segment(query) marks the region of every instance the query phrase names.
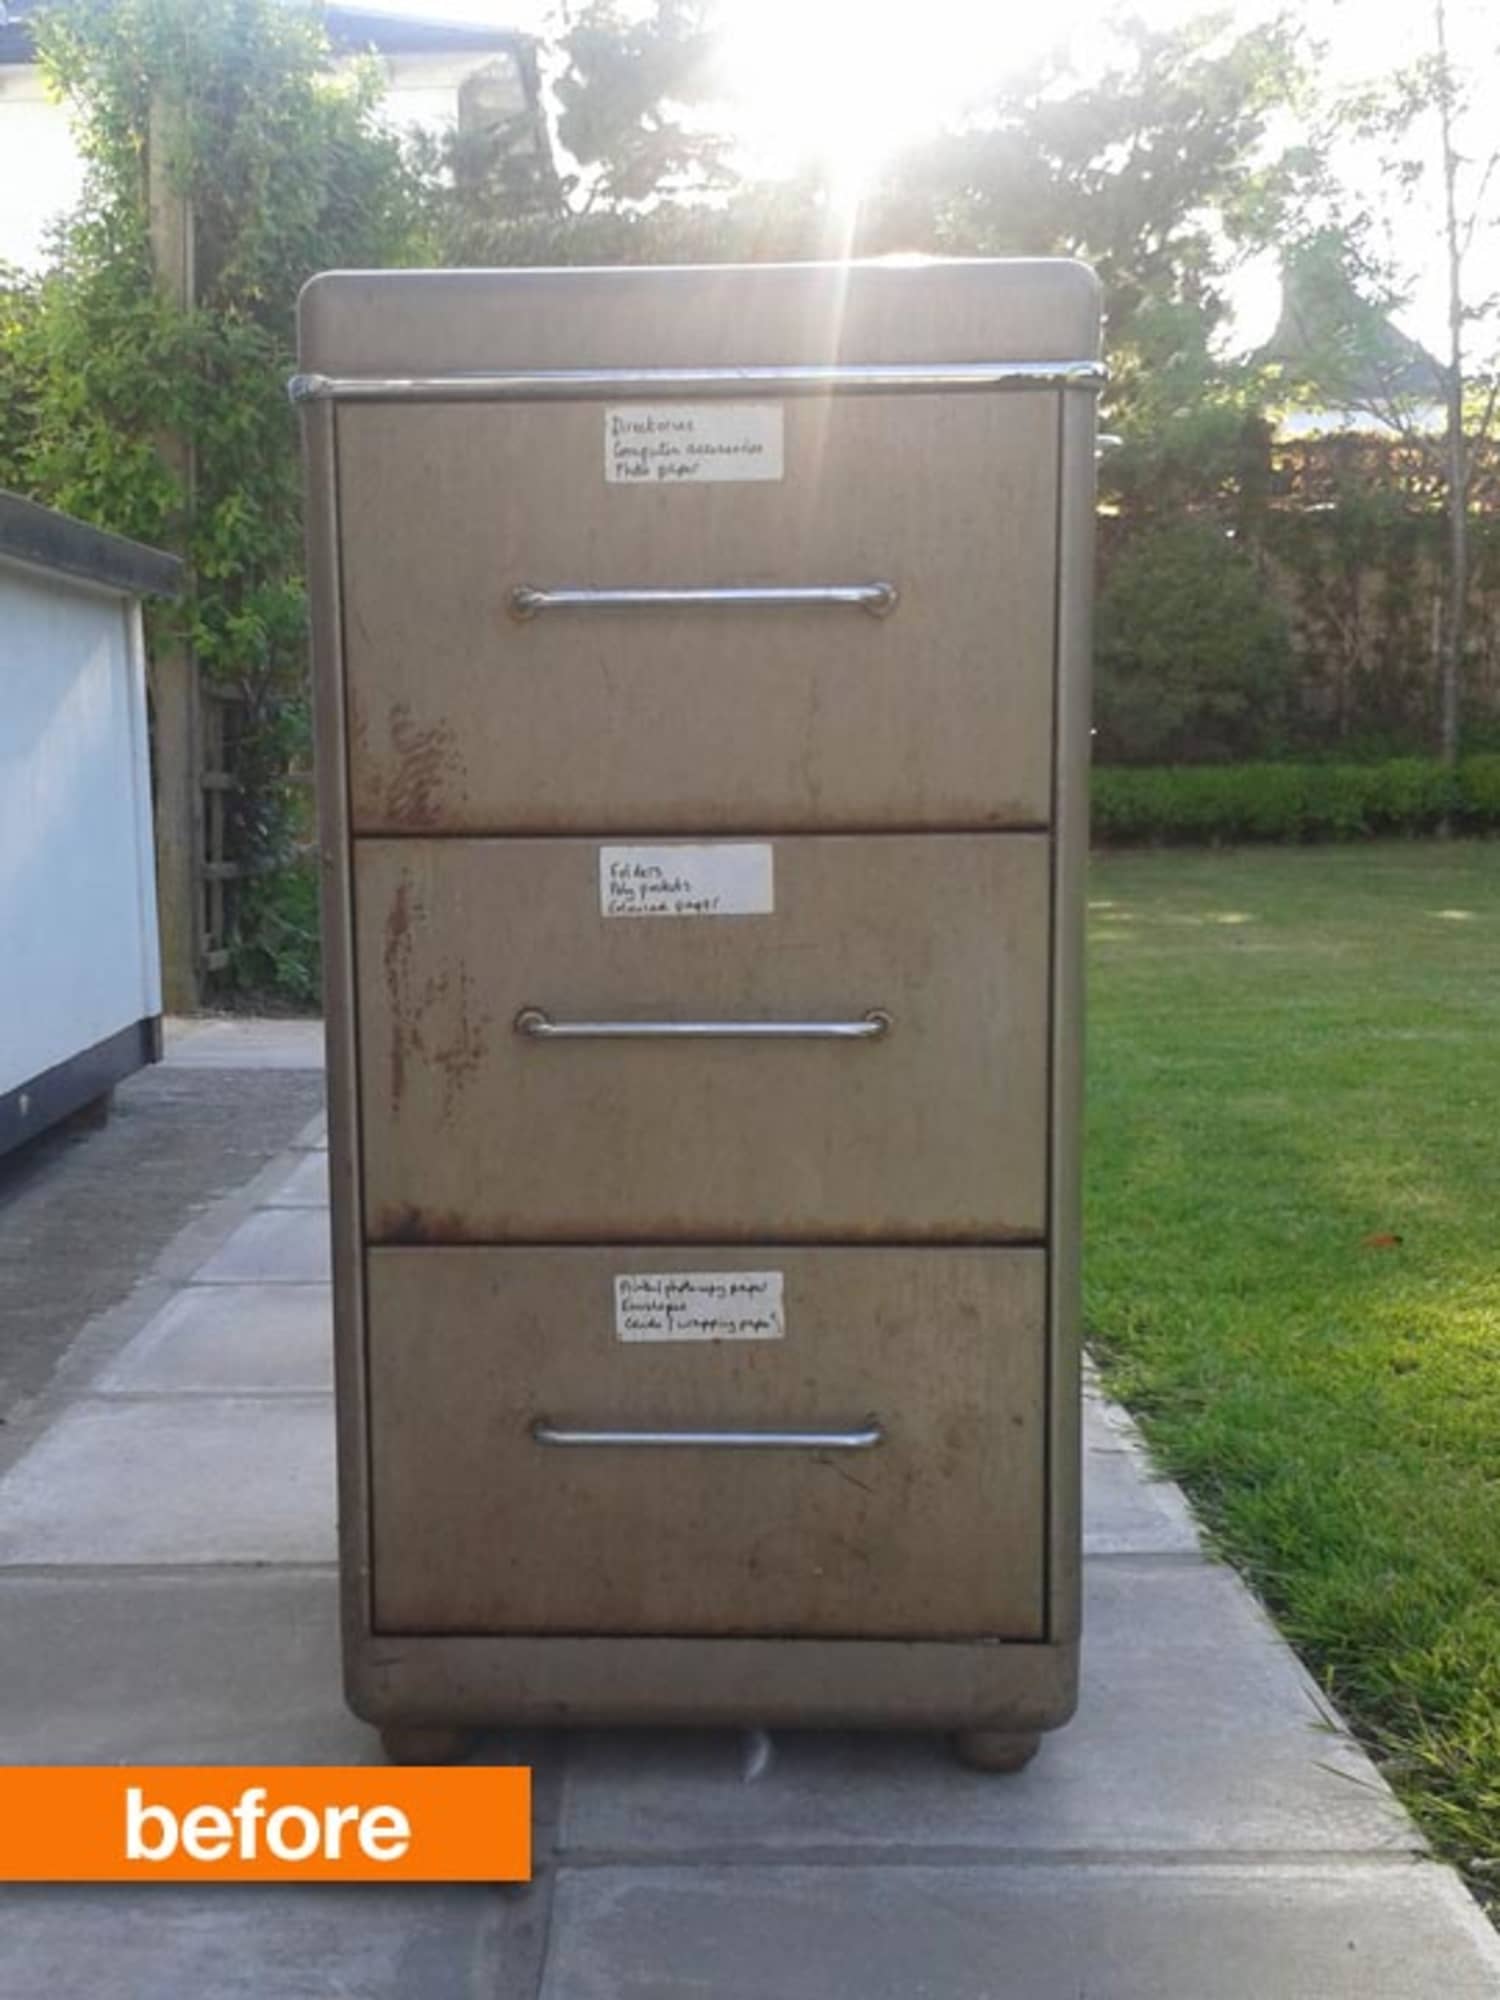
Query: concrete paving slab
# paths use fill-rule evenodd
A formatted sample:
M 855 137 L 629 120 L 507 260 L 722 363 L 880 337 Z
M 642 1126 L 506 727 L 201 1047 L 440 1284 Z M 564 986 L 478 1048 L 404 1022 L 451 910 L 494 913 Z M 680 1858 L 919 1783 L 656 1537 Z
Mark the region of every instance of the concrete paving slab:
M 1201 1550 L 1198 1531 L 1178 1485 L 1156 1474 L 1137 1431 L 1124 1412 L 1092 1395 L 1085 1398 L 1083 1426 L 1084 1549 L 1086 1554 L 1193 1554 Z
M 383 1761 L 377 1732 L 348 1711 L 342 1693 L 336 1572 L 323 1568 L 295 1571 L 15 1573 L 0 1577 L 0 1764 L 377 1765 Z M 493 1731 L 476 1740 L 473 1762 L 526 1763 L 534 1767 L 533 1813 L 537 1852 L 552 1850 L 563 1739 L 546 1731 Z
M 0 1890 L 0 2000 L 60 2000 L 60 1996 L 110 1995 L 119 2000 L 332 2000 L 335 1995 L 370 2000 L 462 2000 L 534 1991 L 529 1941 L 513 1934 L 519 1892 L 502 1888 L 429 1886 L 229 1885 L 217 1888 L 162 1884 L 145 1887 L 43 1887 Z
M 1361 1751 L 1332 1728 L 1310 1682 L 1235 1577 L 1217 1565 L 1119 1560 L 1087 1565 L 1083 1691 L 1076 1720 L 1046 1739 L 1033 1765 L 1013 1776 L 982 1775 L 959 1767 L 941 1737 L 779 1732 L 769 1771 L 751 1785 L 741 1781 L 741 1739 L 727 1732 L 591 1733 L 576 1738 L 566 1778 L 561 1840 L 565 1855 L 594 1859 L 881 1852 L 1221 1853 L 1366 1852 L 1416 1846 L 1419 1837 Z
M 292 1172 L 270 1198 L 267 1206 L 326 1208 L 329 1201 L 327 1150 L 310 1150 L 303 1155 Z
M 196 1283 L 331 1283 L 331 1255 L 328 1216 L 321 1209 L 263 1209 L 251 1214 L 193 1274 Z
M 313 1073 L 195 1073 L 150 1067 L 125 1080 L 115 1094 L 115 1113 L 106 1127 L 86 1133 L 52 1132 L 0 1160 L 0 1414 L 8 1431 L 53 1393 L 60 1370 L 72 1365 L 73 1350 L 106 1315 L 127 1307 L 137 1288 L 186 1275 L 176 1261 L 186 1253 L 197 1266 L 229 1229 L 236 1202 L 296 1133 L 307 1128 L 322 1095 L 322 1079 Z
M 94 1381 L 93 1392 L 105 1394 L 262 1392 L 317 1392 L 332 1388 L 332 1301 L 326 1285 L 262 1284 L 191 1285 L 175 1294 Z
M 178 1068 L 321 1069 L 324 1065 L 323 1030 L 321 1020 L 233 1016 L 168 1017 L 164 1023 L 164 1064 Z
M 0 1575 L 0 1763 L 369 1764 L 381 1761 L 377 1734 L 347 1711 L 342 1698 L 334 1570 Z
M 1500 1985 L 1500 1944 L 1451 1875 L 1428 1864 L 1375 1864 L 1348 1867 L 1144 1868 L 1123 1866 L 890 1868 L 786 1866 L 573 1870 L 559 1881 L 543 2000 L 847 2000 L 1437 2000 L 1492 2000 Z
M 310 1121 L 292 1142 L 292 1150 L 327 1150 L 327 1112 L 322 1112 Z
M 51 1564 L 205 1564 L 332 1561 L 335 1553 L 332 1399 L 284 1396 L 264 1399 L 174 1398 L 144 1401 L 84 1400 L 72 1406 L 0 1480 L 0 1566 Z

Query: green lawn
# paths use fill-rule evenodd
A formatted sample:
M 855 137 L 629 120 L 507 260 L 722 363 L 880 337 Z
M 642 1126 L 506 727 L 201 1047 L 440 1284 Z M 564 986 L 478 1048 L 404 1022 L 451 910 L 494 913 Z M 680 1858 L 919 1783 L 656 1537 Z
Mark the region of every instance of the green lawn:
M 1381 1756 L 1387 1773 L 1437 1844 L 1491 1894 L 1500 1889 L 1500 844 L 1436 843 L 1097 856 L 1091 868 L 1086 1307 L 1090 1340 L 1112 1386 L 1141 1417 L 1161 1461 L 1182 1479 L 1226 1552 L 1249 1574 L 1307 1660 Z

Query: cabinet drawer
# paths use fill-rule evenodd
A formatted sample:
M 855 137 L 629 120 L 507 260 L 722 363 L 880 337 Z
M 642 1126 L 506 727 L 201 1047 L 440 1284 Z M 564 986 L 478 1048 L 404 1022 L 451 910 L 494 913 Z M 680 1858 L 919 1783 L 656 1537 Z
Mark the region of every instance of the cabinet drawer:
M 1048 842 L 1038 835 L 816 837 L 731 845 L 757 848 L 764 914 L 603 916 L 600 843 L 580 840 L 358 842 L 355 864 L 365 1215 L 370 1238 L 386 1242 L 694 1240 L 998 1240 L 1042 1235 L 1045 1217 L 1046 1027 L 1049 959 Z M 782 1029 L 768 1036 L 644 1034 L 694 1024 Z M 545 1024 L 610 1026 L 634 1032 L 547 1039 Z
M 781 478 L 613 484 L 604 477 L 608 405 L 353 407 L 337 417 L 352 820 L 365 833 L 1037 826 L 1050 820 L 1058 396 L 1030 393 L 795 398 L 772 407 L 783 437 Z M 511 612 L 515 590 L 808 587 L 890 582 L 899 600 L 884 617 L 844 605 L 549 610 L 520 621 Z
M 1041 1251 L 681 1249 L 636 1248 L 373 1250 L 367 1264 L 375 1621 L 383 1631 L 1042 1636 L 1044 1255 Z M 641 1339 L 621 1339 L 617 1280 L 667 1277 L 780 1279 L 781 1337 Z M 595 1431 L 881 1433 L 873 1446 L 539 1443 L 538 1424 L 568 1436 Z

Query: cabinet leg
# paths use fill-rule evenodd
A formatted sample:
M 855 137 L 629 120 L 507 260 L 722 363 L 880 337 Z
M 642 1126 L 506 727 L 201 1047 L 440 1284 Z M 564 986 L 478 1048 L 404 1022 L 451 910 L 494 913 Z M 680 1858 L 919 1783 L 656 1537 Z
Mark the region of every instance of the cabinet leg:
M 474 1745 L 474 1733 L 458 1728 L 432 1725 L 394 1724 L 382 1728 L 379 1733 L 383 1751 L 388 1761 L 397 1765 L 440 1765 L 462 1761 Z
M 982 1729 L 957 1731 L 952 1738 L 953 1749 L 959 1761 L 973 1769 L 994 1773 L 1010 1773 L 1020 1770 L 1031 1761 L 1040 1744 L 1040 1732 L 1019 1733 Z

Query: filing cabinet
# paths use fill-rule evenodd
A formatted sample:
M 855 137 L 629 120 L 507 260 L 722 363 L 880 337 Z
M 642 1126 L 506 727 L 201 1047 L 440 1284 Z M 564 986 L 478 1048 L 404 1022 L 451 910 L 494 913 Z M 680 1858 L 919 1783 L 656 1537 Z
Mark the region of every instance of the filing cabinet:
M 1012 1769 L 1074 1705 L 1078 1623 L 1078 1143 L 1088 638 L 1099 307 L 1091 273 L 1056 261 L 324 275 L 303 294 L 301 332 L 324 890 L 344 1638 L 348 1697 L 400 1757 L 451 1753 L 466 1728 L 514 1720 L 947 1728 L 972 1762 Z

